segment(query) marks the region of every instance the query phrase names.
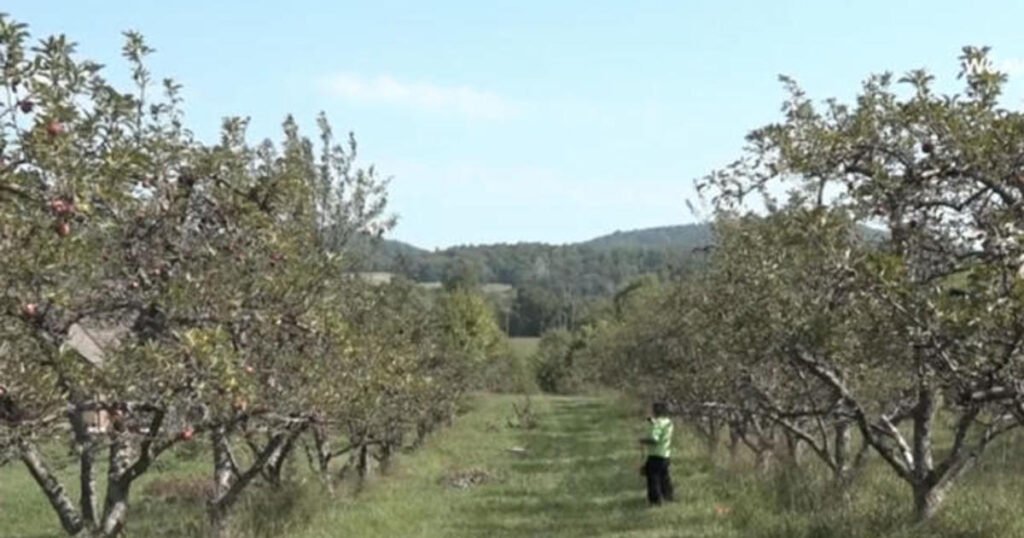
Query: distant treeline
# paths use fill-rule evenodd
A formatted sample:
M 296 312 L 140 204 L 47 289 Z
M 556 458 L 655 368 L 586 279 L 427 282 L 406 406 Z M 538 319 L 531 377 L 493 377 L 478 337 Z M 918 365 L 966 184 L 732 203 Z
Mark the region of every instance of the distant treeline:
M 512 336 L 535 336 L 553 327 L 574 327 L 595 301 L 612 297 L 622 286 L 644 275 L 661 275 L 688 270 L 700 263 L 703 250 L 711 241 L 711 228 L 703 223 L 614 233 L 581 243 L 562 245 L 527 243 L 451 247 L 443 250 L 429 251 L 396 241 L 384 240 L 366 249 L 365 270 L 393 272 L 419 282 L 441 282 L 451 286 L 457 283 L 498 283 L 514 286 L 511 295 L 493 297 L 503 326 Z
M 714 240 L 711 224 L 702 223 L 617 232 L 584 242 L 562 245 L 527 243 L 460 246 L 431 251 L 393 240 L 366 242 L 363 251 L 366 258 L 362 264 L 365 270 L 396 273 L 418 282 L 441 282 L 447 285 L 497 283 L 514 287 L 511 293 L 492 295 L 492 300 L 503 328 L 512 336 L 538 336 L 547 330 L 557 328 L 573 329 L 595 308 L 605 304 L 628 284 L 644 276 L 666 277 L 690 271 L 702 265 Z M 870 239 L 881 237 L 882 232 L 865 227 L 862 232 Z

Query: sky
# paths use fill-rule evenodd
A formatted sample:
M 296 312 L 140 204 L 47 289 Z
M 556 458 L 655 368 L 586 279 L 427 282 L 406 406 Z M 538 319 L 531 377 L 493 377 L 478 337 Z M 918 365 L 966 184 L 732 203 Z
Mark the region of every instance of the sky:
M 188 126 L 203 138 L 213 140 L 224 116 L 249 116 L 253 140 L 277 136 L 281 120 L 291 112 L 311 131 L 317 113 L 324 110 L 337 132 L 355 132 L 361 162 L 391 177 L 389 210 L 400 218 L 390 236 L 425 248 L 514 241 L 575 242 L 614 231 L 699 221 L 705 218 L 693 181 L 738 157 L 747 131 L 777 119 L 784 94 L 776 77 L 782 73 L 794 77 L 812 97 L 850 99 L 868 73 L 929 68 L 950 91 L 957 88 L 958 55 L 963 45 L 992 45 L 995 65 L 1011 72 L 1007 104 L 1019 109 L 1024 93 L 1015 79 L 1024 78 L 1024 2 L 1014 1 L 663 1 L 328 1 L 4 0 L 0 10 L 29 25 L 36 38 L 61 32 L 78 43 L 81 55 L 108 64 L 112 80 L 125 73 L 119 56 L 123 30 L 139 30 L 157 51 L 149 64 L 156 75 L 183 83 Z

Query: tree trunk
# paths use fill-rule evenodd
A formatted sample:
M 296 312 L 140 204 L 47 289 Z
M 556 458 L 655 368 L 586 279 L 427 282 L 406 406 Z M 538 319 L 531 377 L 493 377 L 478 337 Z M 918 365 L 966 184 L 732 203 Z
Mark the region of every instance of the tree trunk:
M 428 419 L 422 419 L 417 422 L 416 431 L 416 439 L 413 445 L 414 449 L 420 447 L 425 441 L 431 430 Z
M 18 440 L 19 456 L 35 481 L 40 487 L 58 516 L 62 526 L 67 533 L 73 536 L 79 534 L 84 528 L 83 520 L 63 486 L 46 465 L 36 447 L 28 441 Z
M 939 507 L 945 498 L 946 488 L 937 488 L 928 482 L 912 485 L 913 490 L 915 511 L 915 518 L 919 523 L 930 519 L 936 514 Z
M 126 521 L 131 480 L 128 474 L 132 459 L 132 447 L 127 441 L 119 437 L 111 444 L 108 468 L 108 478 L 102 523 L 100 529 L 102 536 L 114 536 L 120 533 Z
M 363 444 L 358 450 L 356 469 L 357 471 L 357 475 L 360 481 L 364 481 L 367 477 L 368 473 L 368 447 Z
M 924 521 L 933 517 L 945 499 L 947 494 L 954 484 L 976 464 L 979 456 L 979 452 L 960 453 L 940 466 L 941 474 L 930 472 L 925 479 L 911 484 L 913 489 L 915 508 L 915 516 L 918 521 Z
M 721 422 L 712 417 L 697 421 L 696 428 L 700 433 L 704 441 L 705 448 L 709 456 L 713 456 L 717 451 L 721 427 Z
M 315 425 L 312 430 L 316 455 L 317 470 L 321 480 L 330 494 L 334 495 L 334 481 L 329 471 L 330 463 L 333 458 L 327 433 L 323 426 Z
M 755 451 L 755 466 L 758 472 L 765 473 L 771 469 L 774 458 L 774 450 L 770 448 L 763 448 Z
M 786 446 L 786 454 L 785 452 L 786 463 L 792 466 L 798 466 L 802 463 L 803 449 L 803 444 L 797 436 L 787 431 L 783 433 Z
M 736 465 L 739 460 L 739 451 L 741 444 L 741 436 L 737 429 L 731 426 L 729 429 L 729 442 L 728 446 L 730 465 Z
M 213 497 L 209 503 L 208 512 L 210 523 L 210 534 L 212 538 L 230 538 L 231 534 L 228 505 L 220 501 L 230 492 L 233 477 L 229 443 L 226 430 L 223 426 L 219 426 L 211 432 L 214 472 L 214 484 Z
M 923 379 L 918 389 L 917 404 L 912 414 L 913 424 L 913 448 L 912 486 L 914 497 L 915 515 L 916 521 L 924 521 L 933 517 L 944 498 L 947 487 L 937 487 L 938 482 L 933 475 L 934 465 L 932 448 L 933 424 L 936 407 L 935 393 Z M 952 476 L 942 482 L 948 485 L 952 483 Z
M 299 433 L 288 434 L 287 440 L 283 444 L 268 461 L 266 468 L 266 475 L 269 483 L 275 488 L 279 488 L 283 481 L 282 476 L 284 467 L 294 447 L 295 438 Z
M 713 418 L 709 419 L 709 434 L 707 446 L 708 456 L 714 456 L 718 449 L 721 436 L 722 424 L 720 420 Z
M 83 411 L 75 409 L 69 412 L 69 418 L 75 437 L 75 443 L 79 458 L 79 477 L 80 487 L 79 508 L 83 519 L 89 527 L 97 525 L 98 520 L 97 516 L 96 481 L 95 459 L 97 447 L 89 432 Z
M 834 461 L 835 465 L 834 470 L 835 478 L 840 482 L 845 482 L 850 470 L 850 450 L 852 439 L 850 423 L 846 421 L 838 421 L 834 427 Z
M 393 448 L 391 443 L 386 442 L 381 445 L 380 450 L 381 452 L 379 462 L 379 470 L 382 475 L 387 473 L 391 466 L 393 454 Z
M 914 425 L 913 436 L 913 472 L 917 481 L 925 482 L 934 468 L 932 444 L 933 438 L 933 424 L 936 407 L 935 392 L 923 382 L 918 391 L 918 401 L 912 416 Z
M 95 462 L 96 448 L 94 444 L 90 442 L 82 447 L 79 457 L 80 493 L 80 500 L 79 504 L 83 519 L 91 524 L 95 525 L 97 521 L 96 502 L 96 477 Z
M 281 458 L 284 446 L 297 435 L 296 430 L 274 434 L 263 448 L 258 451 L 252 464 L 244 470 L 234 468 L 227 429 L 221 425 L 211 431 L 214 463 L 214 493 L 208 504 L 211 535 L 215 538 L 229 538 L 232 534 L 230 515 L 242 492 L 263 472 L 270 461 Z

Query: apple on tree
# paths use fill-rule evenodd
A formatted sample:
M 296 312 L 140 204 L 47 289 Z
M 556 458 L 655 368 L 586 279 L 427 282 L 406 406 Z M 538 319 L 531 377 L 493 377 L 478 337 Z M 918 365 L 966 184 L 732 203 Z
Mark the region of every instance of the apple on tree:
M 22 306 L 22 313 L 24 317 L 31 319 L 37 317 L 39 313 L 39 309 L 37 303 L 27 303 Z
M 57 120 L 51 120 L 46 127 L 47 134 L 52 137 L 55 137 L 61 135 L 65 132 L 65 128 L 64 124 Z
M 61 216 L 70 214 L 74 211 L 75 207 L 73 203 L 67 199 L 63 198 L 55 198 L 49 203 L 51 211 L 54 213 Z

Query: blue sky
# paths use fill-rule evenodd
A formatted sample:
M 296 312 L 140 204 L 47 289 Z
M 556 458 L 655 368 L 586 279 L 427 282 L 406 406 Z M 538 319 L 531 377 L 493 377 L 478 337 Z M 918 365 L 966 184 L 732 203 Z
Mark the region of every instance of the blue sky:
M 700 219 L 686 208 L 695 179 L 736 157 L 746 131 L 776 118 L 782 94 L 776 75 L 791 74 L 815 97 L 851 97 L 867 73 L 928 67 L 952 86 L 961 45 L 993 45 L 995 60 L 1024 72 L 1024 40 L 1020 39 L 1024 2 L 868 1 L 852 2 L 744 1 L 562 1 L 470 2 L 222 1 L 6 0 L 0 9 L 31 25 L 36 36 L 64 32 L 79 43 L 82 54 L 119 69 L 120 30 L 139 29 L 158 51 L 150 65 L 158 76 L 172 76 L 184 84 L 189 125 L 205 139 L 214 136 L 223 115 L 251 116 L 253 138 L 275 136 L 281 119 L 290 111 L 309 126 L 318 111 L 325 111 L 338 131 L 355 131 L 363 159 L 393 178 L 390 209 L 401 217 L 391 236 L 428 248 L 468 243 L 530 241 L 573 242 L 616 230 L 690 222 Z M 1012 106 L 1022 103 L 1019 84 L 1013 83 L 1007 100 Z

